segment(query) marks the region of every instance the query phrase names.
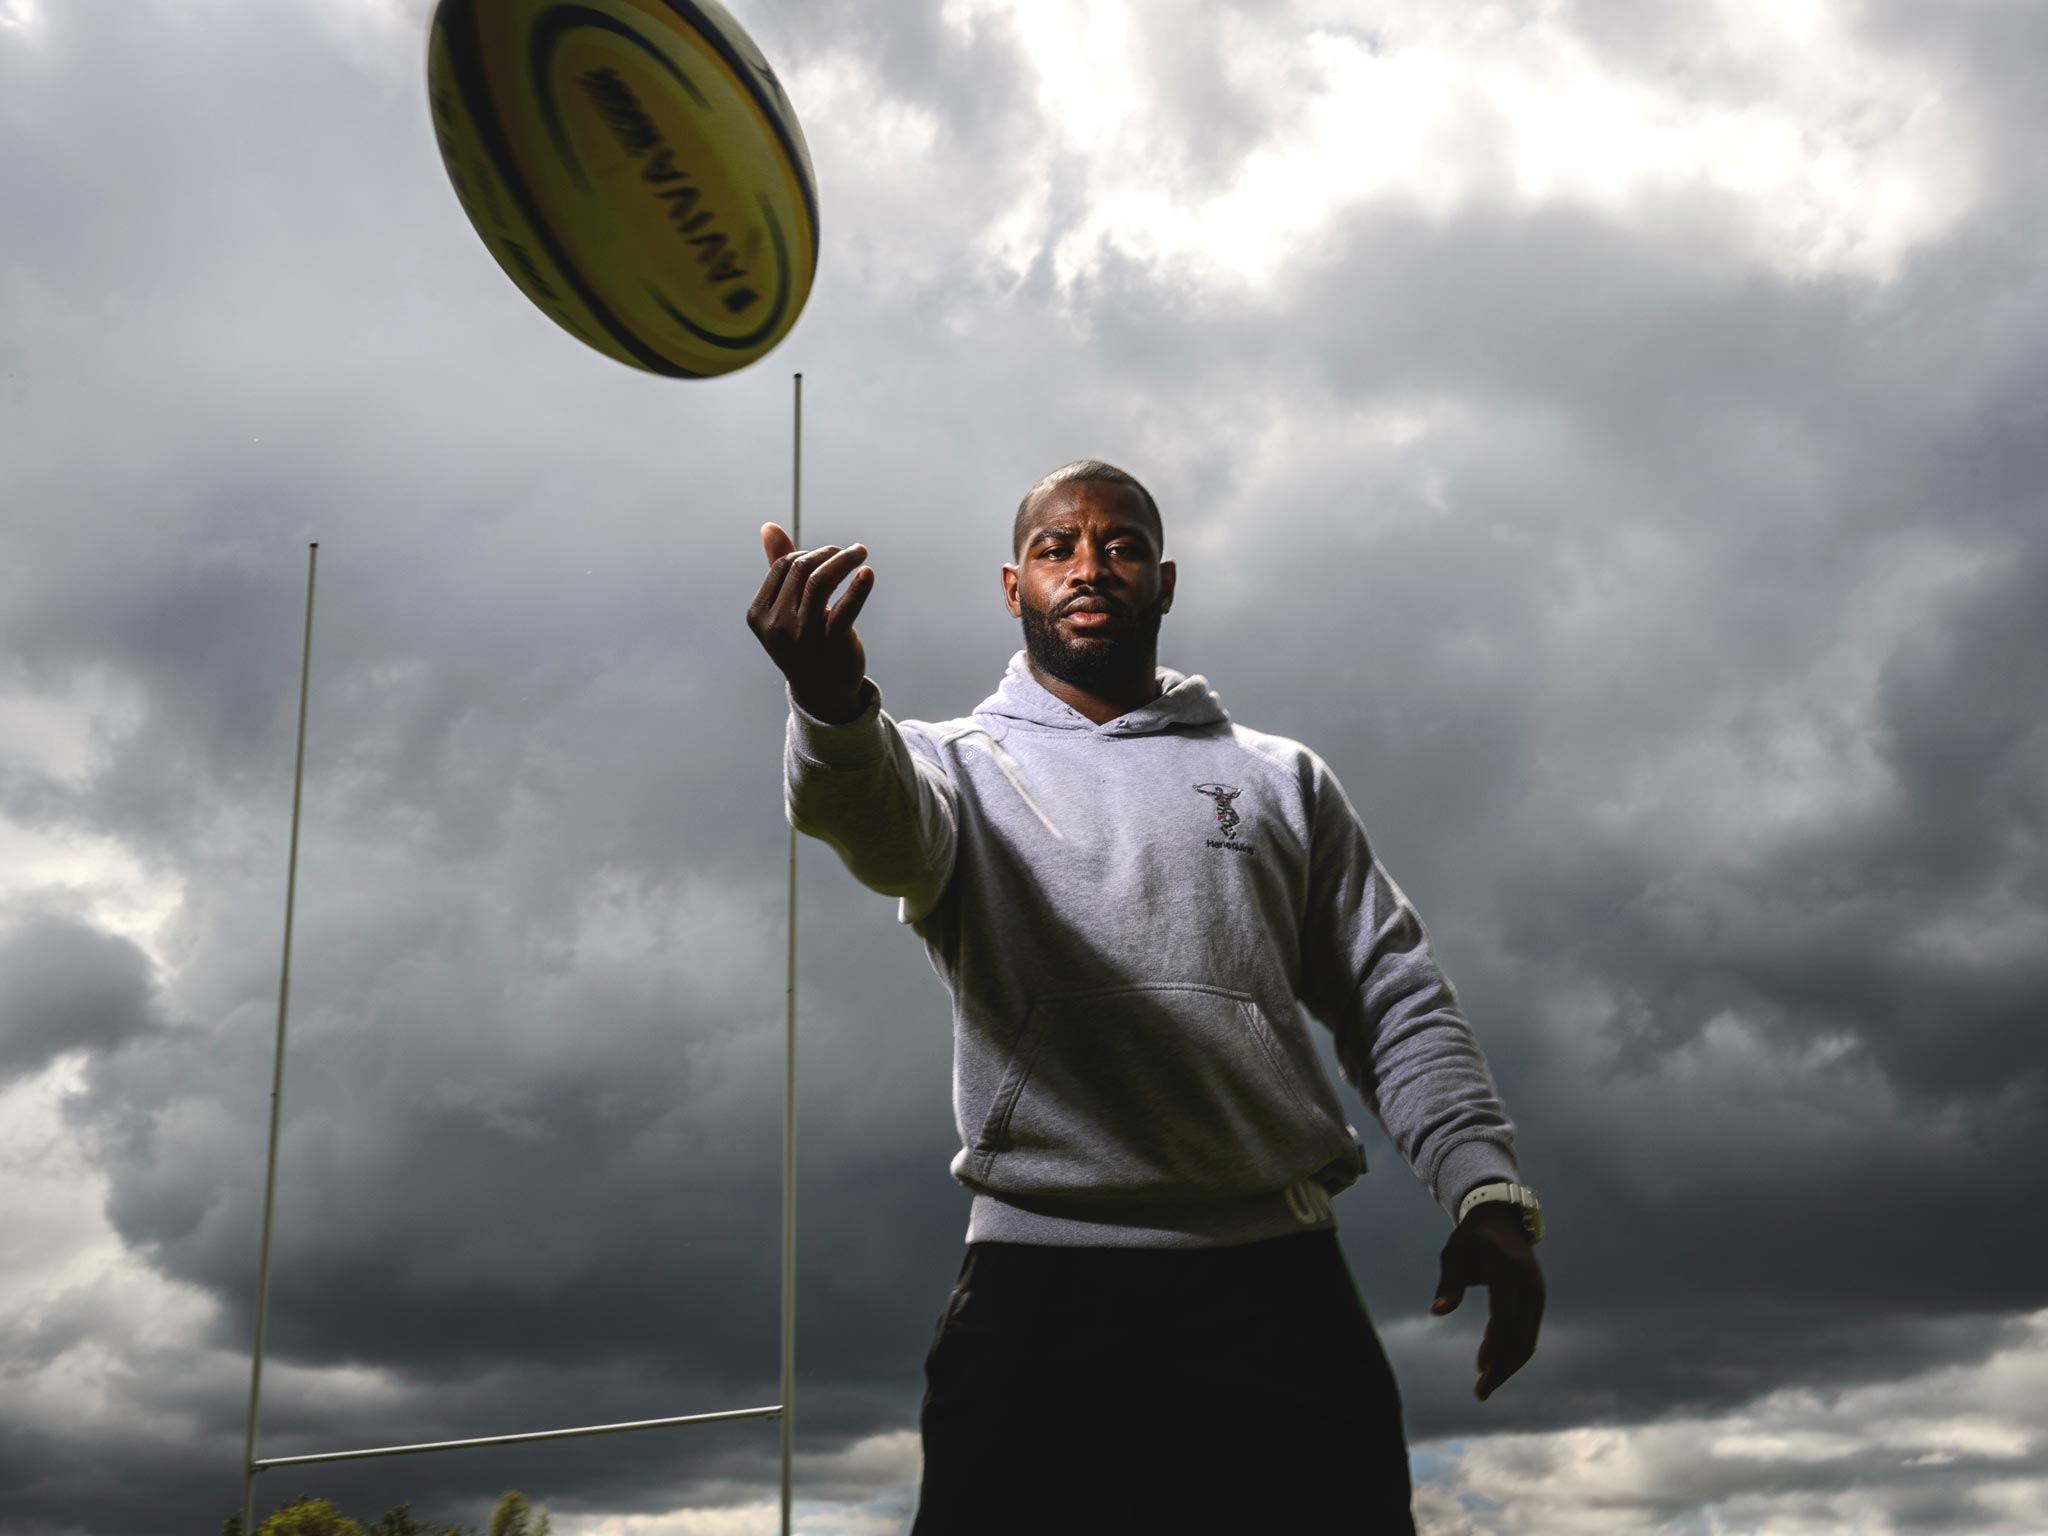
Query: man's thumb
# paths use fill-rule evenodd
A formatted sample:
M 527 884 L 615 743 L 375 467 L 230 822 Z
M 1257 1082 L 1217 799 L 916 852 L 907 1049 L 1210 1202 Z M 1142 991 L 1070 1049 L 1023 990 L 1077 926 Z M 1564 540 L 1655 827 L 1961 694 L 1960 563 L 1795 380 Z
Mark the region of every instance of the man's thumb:
M 1451 1253 L 1447 1250 L 1442 1258 L 1437 1292 L 1431 1307 L 1433 1315 L 1443 1315 L 1455 1310 L 1461 1301 L 1466 1287 L 1462 1264 L 1455 1264 Z

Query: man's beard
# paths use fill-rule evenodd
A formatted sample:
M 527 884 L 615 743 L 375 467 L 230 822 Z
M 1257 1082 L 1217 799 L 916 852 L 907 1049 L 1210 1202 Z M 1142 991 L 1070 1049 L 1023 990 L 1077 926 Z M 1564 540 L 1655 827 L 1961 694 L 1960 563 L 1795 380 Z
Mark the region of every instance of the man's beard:
M 1036 669 L 1078 688 L 1089 688 L 1126 677 L 1132 668 L 1156 653 L 1156 642 L 1163 615 L 1163 599 L 1139 611 L 1110 598 L 1115 606 L 1110 623 L 1101 627 L 1108 632 L 1077 637 L 1062 629 L 1057 618 L 1019 598 L 1026 654 Z

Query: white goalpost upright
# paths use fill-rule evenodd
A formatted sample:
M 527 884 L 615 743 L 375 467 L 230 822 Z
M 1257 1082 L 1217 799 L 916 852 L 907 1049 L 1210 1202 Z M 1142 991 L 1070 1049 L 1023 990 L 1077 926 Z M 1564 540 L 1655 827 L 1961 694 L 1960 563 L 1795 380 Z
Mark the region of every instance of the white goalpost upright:
M 271 1090 L 254 1333 L 242 1479 L 241 1519 L 244 1536 L 253 1536 L 254 1479 L 264 1469 L 586 1437 L 751 1418 L 780 1419 L 780 1531 L 792 1536 L 795 1277 L 795 1190 L 798 836 L 792 824 L 788 836 L 787 943 L 782 1193 L 780 1339 L 780 1402 L 771 1405 L 646 1420 L 411 1444 L 263 1458 L 256 1455 L 266 1328 L 301 809 L 318 543 L 310 544 L 282 959 Z M 792 493 L 791 538 L 801 544 L 802 374 L 793 375 Z

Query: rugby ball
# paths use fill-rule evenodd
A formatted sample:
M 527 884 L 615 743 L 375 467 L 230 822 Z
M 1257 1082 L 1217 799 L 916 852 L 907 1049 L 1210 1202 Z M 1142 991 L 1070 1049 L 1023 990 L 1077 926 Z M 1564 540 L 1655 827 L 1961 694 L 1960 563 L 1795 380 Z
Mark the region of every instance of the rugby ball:
M 698 378 L 731 372 L 763 356 L 789 332 L 808 297 L 819 250 L 813 167 L 796 117 L 770 66 L 732 17 L 712 0 L 438 0 L 428 44 L 429 104 L 444 163 L 462 208 L 502 269 L 532 302 L 573 335 L 617 360 L 658 374 Z

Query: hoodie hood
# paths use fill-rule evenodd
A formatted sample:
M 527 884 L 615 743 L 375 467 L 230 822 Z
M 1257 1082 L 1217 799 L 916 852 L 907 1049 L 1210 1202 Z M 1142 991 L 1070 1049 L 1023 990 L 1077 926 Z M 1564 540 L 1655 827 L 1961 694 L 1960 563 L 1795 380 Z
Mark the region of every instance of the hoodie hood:
M 1043 728 L 1113 735 L 1152 734 L 1174 729 L 1207 726 L 1227 721 L 1228 715 L 1204 677 L 1161 667 L 1155 672 L 1162 690 L 1158 698 L 1100 726 L 1046 690 L 1030 673 L 1025 650 L 1018 650 L 1010 660 L 1003 680 L 996 692 L 976 706 L 973 714 L 1020 721 Z

